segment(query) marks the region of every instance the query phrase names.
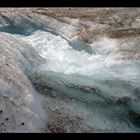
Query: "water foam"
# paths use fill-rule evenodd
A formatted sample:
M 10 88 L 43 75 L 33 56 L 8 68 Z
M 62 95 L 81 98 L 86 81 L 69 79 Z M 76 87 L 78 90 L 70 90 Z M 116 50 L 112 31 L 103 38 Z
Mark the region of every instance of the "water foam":
M 93 53 L 91 54 L 87 52 L 89 51 L 84 50 L 78 51 L 69 44 L 65 39 L 60 36 L 57 36 L 52 34 L 48 32 L 41 31 L 37 31 L 32 34 L 32 35 L 25 37 L 23 37 L 24 40 L 31 44 L 32 44 L 42 57 L 46 59 L 46 64 L 42 65 L 41 69 L 48 71 L 58 72 L 68 74 L 78 74 L 88 76 L 93 76 L 102 75 L 105 77 L 112 77 L 119 78 L 123 80 L 128 80 L 132 79 L 131 80 L 135 81 L 140 74 L 139 70 L 139 66 L 134 63 L 130 61 L 126 61 L 116 60 L 114 57 L 114 55 L 118 49 L 116 41 L 107 38 L 103 38 L 99 41 L 96 42 L 91 45 L 91 49 L 93 50 L 94 54 Z M 73 41 L 72 39 L 71 42 Z

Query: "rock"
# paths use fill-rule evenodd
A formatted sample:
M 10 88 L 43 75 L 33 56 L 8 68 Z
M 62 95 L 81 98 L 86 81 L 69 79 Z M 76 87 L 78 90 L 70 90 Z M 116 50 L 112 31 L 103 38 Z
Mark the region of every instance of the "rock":
M 22 121 L 21 125 L 25 125 L 24 121 L 23 123 Z
M 10 118 L 5 118 L 6 121 L 10 120 L 8 119 Z
M 55 106 L 55 110 L 59 110 L 59 107 L 57 106 Z
M 4 125 L 3 121 L 1 124 L 2 125 Z

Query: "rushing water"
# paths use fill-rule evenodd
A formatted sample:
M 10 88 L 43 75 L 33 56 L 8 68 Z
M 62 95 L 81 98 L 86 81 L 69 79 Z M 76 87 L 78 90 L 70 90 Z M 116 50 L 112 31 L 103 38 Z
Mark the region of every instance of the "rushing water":
M 57 96 L 61 96 L 66 98 L 73 99 L 77 100 L 77 102 L 84 102 L 87 106 L 87 110 L 89 111 L 89 115 L 86 122 L 93 126 L 97 129 L 107 132 L 140 132 L 140 91 L 140 65 L 138 62 L 131 60 L 121 60 L 114 57 L 118 51 L 117 42 L 113 40 L 107 38 L 103 38 L 99 41 L 92 44 L 92 47 L 87 46 L 81 42 L 77 38 L 73 39 L 69 42 L 60 36 L 47 32 L 41 31 L 37 31 L 28 36 L 21 36 L 21 38 L 30 44 L 32 44 L 42 57 L 46 59 L 46 63 L 35 69 L 34 68 L 33 75 L 37 74 L 41 80 L 40 80 L 43 84 L 54 92 Z

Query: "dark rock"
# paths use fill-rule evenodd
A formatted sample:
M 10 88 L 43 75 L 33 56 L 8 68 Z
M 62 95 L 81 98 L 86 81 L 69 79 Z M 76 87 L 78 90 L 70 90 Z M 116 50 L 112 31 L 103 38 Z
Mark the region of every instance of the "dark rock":
M 26 123 L 22 122 L 21 125 L 24 125 Z
M 2 125 L 4 125 L 3 121 L 1 124 Z
M 10 120 L 8 119 L 10 118 L 5 118 L 6 121 Z

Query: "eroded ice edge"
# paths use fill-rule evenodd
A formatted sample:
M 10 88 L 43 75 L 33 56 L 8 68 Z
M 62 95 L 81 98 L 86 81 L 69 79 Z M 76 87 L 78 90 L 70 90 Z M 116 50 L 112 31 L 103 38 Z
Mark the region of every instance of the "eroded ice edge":
M 31 79 L 36 80 L 35 77 L 40 78 L 40 85 L 43 84 L 50 89 L 52 94 L 66 98 L 73 99 L 80 103 L 80 102 L 85 103 L 85 107 L 78 108 L 81 110 L 81 116 L 85 114 L 85 119 L 88 124 L 98 130 L 106 131 L 111 132 L 140 132 L 140 121 L 139 117 L 140 113 L 140 102 L 139 98 L 140 94 L 140 63 L 132 59 L 124 60 L 120 59 L 116 59 L 116 54 L 119 50 L 118 44 L 115 39 L 111 39 L 106 37 L 102 38 L 98 41 L 91 44 L 91 47 L 87 46 L 81 42 L 75 37 L 68 41 L 61 36 L 53 34 L 49 32 L 39 30 L 34 32 L 30 35 L 26 36 L 16 35 L 20 38 L 32 45 L 39 53 L 41 57 L 45 58 L 46 62 L 33 70 L 30 76 Z M 140 50 L 140 46 L 133 44 L 127 44 L 127 41 L 125 45 L 128 50 L 135 49 Z

